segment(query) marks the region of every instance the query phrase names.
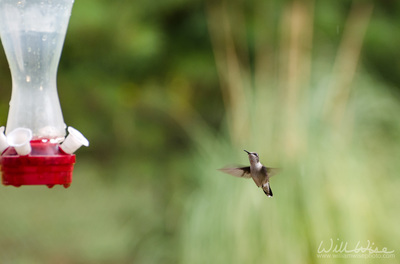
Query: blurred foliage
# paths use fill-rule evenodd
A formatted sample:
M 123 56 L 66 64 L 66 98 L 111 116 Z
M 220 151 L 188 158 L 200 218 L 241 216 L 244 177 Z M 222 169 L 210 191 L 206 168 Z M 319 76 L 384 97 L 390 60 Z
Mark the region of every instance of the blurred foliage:
M 0 199 L 0 263 L 324 263 L 328 260 L 316 258 L 319 242 L 338 238 L 351 244 L 371 240 L 377 247 L 398 250 L 400 208 L 396 193 L 399 188 L 400 128 L 399 112 L 400 62 L 399 37 L 400 2 L 394 0 L 376 1 L 238 1 L 166 0 L 156 4 L 145 1 L 76 0 L 74 6 L 58 71 L 58 90 L 66 124 L 76 127 L 90 140 L 90 148 L 79 149 L 73 184 L 69 189 L 40 187 L 2 188 Z M 283 167 L 283 172 L 271 180 L 275 197 L 269 200 L 253 183 L 220 174 L 216 169 L 227 164 L 248 162 L 243 148 L 259 152 L 262 161 L 268 165 Z M 6 124 L 11 85 L 7 61 L 1 48 L 0 62 L 0 124 Z M 372 263 L 395 263 L 396 259 L 367 259 Z M 351 263 L 352 259 L 330 259 L 331 262 Z

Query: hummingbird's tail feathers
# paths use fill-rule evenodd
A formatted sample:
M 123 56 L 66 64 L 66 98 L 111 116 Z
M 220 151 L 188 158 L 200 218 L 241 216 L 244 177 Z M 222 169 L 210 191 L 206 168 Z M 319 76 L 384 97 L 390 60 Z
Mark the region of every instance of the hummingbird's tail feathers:
M 273 194 L 271 189 L 270 186 L 269 182 L 265 183 L 263 186 L 263 190 L 265 194 L 269 197 L 273 197 Z

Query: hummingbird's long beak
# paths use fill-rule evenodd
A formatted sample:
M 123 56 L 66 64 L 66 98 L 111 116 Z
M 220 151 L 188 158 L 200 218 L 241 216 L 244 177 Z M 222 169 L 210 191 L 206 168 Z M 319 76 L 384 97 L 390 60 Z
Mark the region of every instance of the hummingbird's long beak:
M 249 151 L 245 150 L 244 150 L 246 153 L 251 154 Z

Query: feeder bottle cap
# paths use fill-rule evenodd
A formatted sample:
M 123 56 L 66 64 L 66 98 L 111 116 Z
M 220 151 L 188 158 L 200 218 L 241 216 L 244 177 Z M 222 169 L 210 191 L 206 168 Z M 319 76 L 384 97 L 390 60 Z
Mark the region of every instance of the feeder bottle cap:
M 22 156 L 27 155 L 31 152 L 31 148 L 30 141 L 32 138 L 32 132 L 30 129 L 24 128 L 19 128 L 15 129 L 11 132 L 7 134 L 7 143 L 15 149 L 18 154 Z
M 60 146 L 60 147 L 64 152 L 68 154 L 72 154 L 83 145 L 84 146 L 89 146 L 89 142 L 79 131 L 74 128 L 70 126 L 68 128 L 68 135 L 64 141 Z
M 4 126 L 0 127 L 0 156 L 4 150 L 8 148 L 9 144 L 8 145 L 7 140 L 4 134 L 5 127 Z

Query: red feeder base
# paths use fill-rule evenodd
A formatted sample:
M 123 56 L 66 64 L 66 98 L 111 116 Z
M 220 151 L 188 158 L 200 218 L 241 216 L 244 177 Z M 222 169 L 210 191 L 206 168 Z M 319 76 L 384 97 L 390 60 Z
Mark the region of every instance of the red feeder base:
M 17 154 L 14 148 L 10 147 L 4 152 L 0 158 L 1 171 L 2 175 L 2 183 L 5 185 L 12 185 L 16 187 L 23 185 L 47 185 L 50 189 L 55 185 L 62 185 L 66 188 L 68 188 L 72 181 L 72 174 L 75 161 L 75 154 L 66 154 L 59 149 L 59 144 L 41 140 L 35 140 L 31 142 L 32 151 L 29 155 L 21 156 Z

